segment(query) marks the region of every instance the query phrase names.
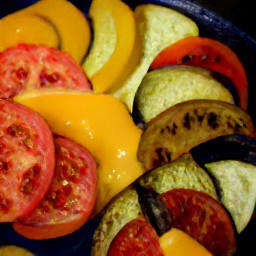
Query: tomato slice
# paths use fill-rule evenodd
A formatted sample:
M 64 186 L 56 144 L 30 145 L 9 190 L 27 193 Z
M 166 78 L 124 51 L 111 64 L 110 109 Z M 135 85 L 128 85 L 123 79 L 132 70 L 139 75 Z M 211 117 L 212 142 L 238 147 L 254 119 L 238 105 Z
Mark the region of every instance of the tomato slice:
M 91 85 L 84 71 L 75 61 L 71 56 L 64 52 L 57 49 L 41 45 L 25 44 L 18 44 L 17 46 L 11 47 L 0 53 L 0 98 L 8 98 L 13 97 L 30 88 L 41 88 L 45 87 L 60 88 L 83 90 L 91 90 Z
M 193 237 L 215 255 L 224 256 L 233 255 L 236 248 L 236 238 L 233 224 L 226 210 L 220 203 L 210 196 L 202 192 L 189 189 L 173 189 L 160 195 L 160 197 L 165 203 L 172 215 L 172 226 L 182 230 Z
M 158 235 L 157 236 L 156 232 L 153 227 L 152 227 L 144 216 L 141 216 L 127 223 L 118 233 L 111 243 L 108 252 L 107 256 L 124 256 L 128 255 L 145 256 L 163 256 L 163 254 L 160 247 Z
M 73 141 L 64 137 L 58 137 L 55 139 L 56 155 L 56 165 L 53 179 L 50 187 L 46 195 L 32 213 L 24 217 L 19 219 L 19 222 L 13 224 L 14 229 L 19 233 L 24 236 L 31 239 L 47 239 L 66 235 L 80 228 L 88 219 L 94 207 L 96 199 L 97 189 L 96 163 L 92 155 L 87 149 Z
M 240 106 L 247 111 L 248 103 L 248 85 L 247 76 L 244 68 L 240 60 L 234 51 L 232 50 L 226 45 L 216 40 L 207 38 L 199 37 L 188 37 L 183 39 L 182 39 L 171 45 L 167 47 L 158 54 L 152 63 L 150 69 L 155 69 L 170 65 L 175 65 L 179 64 L 186 65 L 191 65 L 206 68 L 216 72 L 218 72 L 228 77 L 233 83 L 237 90 L 239 97 Z
M 44 119 L 35 111 L 27 107 L 7 99 L 0 99 L 0 186 L 0 222 L 4 222 L 15 221 L 16 219 L 25 215 L 32 211 L 35 206 L 42 198 L 47 191 L 53 176 L 55 162 L 54 145 L 52 133 Z

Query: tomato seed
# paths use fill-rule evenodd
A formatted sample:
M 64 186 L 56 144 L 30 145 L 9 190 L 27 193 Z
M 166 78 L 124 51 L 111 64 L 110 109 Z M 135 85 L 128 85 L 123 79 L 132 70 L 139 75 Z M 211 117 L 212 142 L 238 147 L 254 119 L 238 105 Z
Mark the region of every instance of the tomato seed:
M 8 127 L 6 131 L 7 131 L 7 134 L 11 135 L 13 137 L 17 136 L 16 135 L 16 126 L 15 125 L 13 126 Z
M 60 208 L 64 208 L 64 207 L 66 203 L 66 196 L 64 195 L 63 194 L 61 190 L 57 190 L 55 193 L 55 198 L 53 202 L 53 207 L 56 209 Z
M 80 168 L 80 173 L 82 176 L 86 176 L 87 172 L 87 168 L 83 166 L 83 167 Z
M 7 131 L 8 134 L 14 137 L 27 138 L 29 137 L 29 132 L 26 128 L 21 126 L 22 125 L 11 125 L 13 126 L 9 126 L 6 131 Z
M 19 68 L 15 71 L 16 77 L 20 80 L 25 80 L 27 78 L 28 74 L 28 72 L 24 70 L 24 69 L 20 67 L 21 68 Z
M 10 199 L 0 197 L 0 211 L 5 214 L 9 214 L 8 213 L 10 209 L 12 204 L 11 200 L 8 200 Z
M 28 194 L 32 192 L 34 188 L 37 184 L 36 179 L 37 181 L 37 177 L 40 175 L 41 167 L 38 165 L 34 165 L 33 167 L 29 169 L 25 174 L 24 172 L 23 178 L 23 182 L 21 184 L 21 191 L 26 194 Z
M 9 170 L 9 166 L 8 162 L 4 161 L 0 161 L 0 172 L 6 174 L 7 174 L 8 170 Z
M 50 207 L 45 203 L 48 201 L 43 201 L 43 203 L 40 203 L 39 208 L 40 206 L 40 211 L 43 213 L 50 213 L 51 209 L 51 207 Z
M 28 148 L 32 148 L 33 146 L 33 142 L 31 138 L 32 137 L 25 137 L 23 140 L 23 145 Z
M 67 185 L 63 187 L 63 193 L 67 198 L 72 192 L 72 186 L 71 185 Z
M 48 85 L 56 82 L 60 79 L 60 75 L 57 73 L 48 74 L 44 71 L 42 71 L 39 77 L 40 81 L 40 85 L 41 87 L 45 87 L 50 86 Z

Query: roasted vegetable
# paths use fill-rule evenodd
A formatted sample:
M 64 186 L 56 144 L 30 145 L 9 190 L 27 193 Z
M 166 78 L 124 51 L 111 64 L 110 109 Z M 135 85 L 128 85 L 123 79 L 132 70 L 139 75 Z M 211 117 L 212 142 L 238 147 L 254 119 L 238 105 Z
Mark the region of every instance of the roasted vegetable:
M 230 213 L 234 221 L 238 233 L 242 232 L 249 222 L 255 209 L 256 199 L 256 139 L 243 135 L 229 135 L 225 136 L 220 136 L 205 142 L 195 147 L 190 150 L 194 158 L 204 169 L 204 166 L 212 178 L 214 182 L 220 199 Z
M 210 178 L 205 171 L 198 166 L 189 155 L 187 155 L 176 160 L 167 165 L 160 167 L 145 174 L 136 181 L 135 182 L 139 182 L 143 187 L 159 194 L 166 192 L 174 188 L 186 188 L 204 192 L 210 196 L 216 198 L 216 192 L 213 184 Z M 132 220 L 137 218 L 143 214 L 143 211 L 139 202 L 139 196 L 135 189 L 135 183 L 134 183 L 113 198 L 106 208 L 103 216 L 98 226 L 95 231 L 92 246 L 91 255 L 96 256 L 104 256 L 106 255 L 111 242 L 117 234 L 122 228 L 124 226 Z
M 151 63 L 158 53 L 166 47 L 180 39 L 190 36 L 197 36 L 199 32 L 197 25 L 193 20 L 174 10 L 159 5 L 149 4 L 140 4 L 135 9 L 135 17 L 139 40 L 142 44 L 142 48 L 139 62 L 130 75 L 126 80 L 117 90 L 113 92 L 113 95 L 122 101 L 127 105 L 129 111 L 132 112 L 134 99 L 137 90 L 145 74 L 146 74 Z M 159 24 L 164 24 L 164 26 L 159 26 Z
M 222 160 L 240 160 L 240 161 L 256 165 L 256 138 L 247 136 L 242 134 L 236 134 L 232 135 L 219 136 L 204 142 L 192 148 L 190 152 L 193 156 L 193 157 L 199 165 L 204 166 L 206 163 L 219 161 Z
M 230 103 L 234 103 L 234 99 L 231 92 L 222 84 L 216 79 L 214 73 L 202 68 L 175 65 L 177 66 L 173 66 L 154 70 L 146 74 L 143 79 L 136 93 L 135 100 L 135 108 L 143 121 L 147 122 L 166 109 L 180 102 L 193 99 L 207 99 L 222 100 Z
M 145 170 L 149 170 L 174 160 L 195 146 L 203 142 L 221 135 L 236 134 L 243 134 L 253 136 L 255 132 L 254 124 L 251 117 L 244 111 L 235 105 L 221 101 L 213 100 L 190 100 L 174 105 L 158 115 L 149 122 L 140 140 L 138 151 L 138 158 L 141 162 Z

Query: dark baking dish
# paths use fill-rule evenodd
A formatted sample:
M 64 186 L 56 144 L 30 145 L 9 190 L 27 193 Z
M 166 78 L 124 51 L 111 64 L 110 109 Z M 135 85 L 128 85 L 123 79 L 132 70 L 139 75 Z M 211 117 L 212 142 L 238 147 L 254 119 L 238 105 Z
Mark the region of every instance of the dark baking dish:
M 211 1 L 203 0 L 199 1 L 179 0 L 156 0 L 152 1 L 142 0 L 125 0 L 133 9 L 137 4 L 148 3 L 154 3 L 166 6 L 175 9 L 189 17 L 195 21 L 199 27 L 201 36 L 212 38 L 216 39 L 230 46 L 237 54 L 241 60 L 246 70 L 249 83 L 249 106 L 248 110 L 256 124 L 256 74 L 255 70 L 256 64 L 256 40 L 250 23 L 245 18 L 240 23 L 238 17 L 233 11 L 239 12 L 241 1 Z M 90 255 L 90 248 L 93 233 L 100 219 L 102 212 L 98 216 L 84 225 L 81 229 L 65 237 L 41 241 L 33 241 L 22 237 L 15 233 L 9 224 L 0 224 L 0 244 L 15 244 L 27 248 L 41 256 L 60 255 Z M 252 255 L 255 249 L 254 242 L 256 242 L 256 221 L 252 221 L 247 227 L 239 236 L 237 256 L 248 255 Z M 27 0 L 19 1 L 14 0 L 6 2 L 1 1 L 0 6 L 0 17 L 36 2 L 35 0 Z M 90 5 L 90 1 L 73 0 L 72 2 L 86 14 Z M 243 9 L 243 13 L 247 11 Z

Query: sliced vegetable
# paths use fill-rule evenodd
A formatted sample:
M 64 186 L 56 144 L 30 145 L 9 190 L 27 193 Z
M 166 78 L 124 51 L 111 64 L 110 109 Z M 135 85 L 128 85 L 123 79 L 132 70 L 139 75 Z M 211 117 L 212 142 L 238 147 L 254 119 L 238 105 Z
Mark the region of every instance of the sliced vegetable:
M 86 91 L 91 90 L 91 86 L 82 68 L 65 52 L 52 48 L 41 45 L 19 44 L 19 45 L 9 48 L 2 52 L 0 52 L 0 98 L 6 98 L 13 97 L 21 93 L 26 90 L 45 87 L 56 88 L 61 88 L 82 90 Z
M 107 256 L 119 256 L 126 255 L 147 256 L 165 256 L 161 250 L 160 245 L 158 241 L 158 237 L 153 227 L 148 222 L 145 217 L 140 217 L 133 220 L 124 226 L 119 232 L 112 242 L 109 248 Z
M 251 116 L 237 106 L 223 101 L 213 100 L 191 100 L 179 103 L 169 108 L 152 119 L 147 125 L 147 127 L 141 137 L 138 149 L 138 158 L 141 162 L 145 170 L 149 170 L 167 163 L 176 159 L 181 155 L 187 152 L 195 146 L 205 141 L 222 135 L 235 134 L 244 134 L 249 136 L 253 136 L 255 132 L 254 125 Z
M 93 242 L 91 253 L 94 256 L 99 256 L 106 255 L 111 242 L 121 229 L 124 226 L 131 221 L 146 213 L 152 205 L 150 203 L 154 198 L 154 196 L 149 198 L 144 204 L 142 199 L 139 204 L 139 197 L 133 184 L 131 185 L 114 197 L 105 209 L 104 213 L 100 222 L 94 233 Z M 166 165 L 162 166 L 144 174 L 135 182 L 138 182 L 145 188 L 151 191 L 155 191 L 160 194 L 161 193 L 166 192 L 174 188 L 184 188 L 193 189 L 204 192 L 216 198 L 217 198 L 215 188 L 210 178 L 205 171 L 196 164 L 190 156 L 186 155 Z M 158 218 L 159 209 L 156 206 L 154 209 Z M 144 210 L 141 208 L 143 203 Z M 158 219 L 154 223 L 158 223 Z M 164 227 L 159 231 L 164 230 Z
M 230 213 L 234 221 L 238 233 L 241 233 L 247 225 L 252 217 L 255 208 L 256 198 L 256 189 L 255 185 L 256 181 L 256 164 L 255 160 L 256 146 L 256 139 L 243 135 L 228 135 L 226 136 L 220 136 L 205 142 L 195 147 L 190 150 L 195 160 L 209 172 L 215 183 L 218 193 L 220 199 Z
M 91 255 L 98 256 L 107 255 L 109 247 L 111 243 L 114 238 L 122 228 L 124 226 L 131 221 L 137 218 L 142 215 L 142 211 L 140 205 L 138 201 L 138 195 L 135 189 L 129 186 L 115 197 L 106 208 L 106 210 L 104 213 L 98 226 L 95 230 L 93 238 L 93 242 L 91 251 Z
M 19 43 L 38 44 L 46 45 L 46 46 L 58 48 L 60 43 L 58 34 L 54 26 L 47 20 L 38 15 L 31 14 L 27 15 L 21 12 L 17 12 L 8 15 L 1 19 L 0 34 L 5 36 L 0 36 L 0 51 L 2 51 L 9 47 L 14 46 Z
M 139 181 L 142 186 L 150 190 L 153 190 L 160 194 L 168 191 L 175 188 L 182 188 L 191 189 L 203 192 L 217 199 L 216 189 L 208 173 L 196 163 L 193 159 L 190 154 L 184 154 L 179 158 L 161 166 L 154 169 L 140 177 Z
M 144 172 L 137 158 L 137 148 L 141 134 L 141 130 L 135 125 L 129 113 L 123 104 L 112 96 L 104 94 L 88 93 L 41 89 L 22 94 L 14 99 L 19 102 L 32 108 L 40 113 L 49 123 L 54 133 L 65 136 L 85 146 L 94 156 L 98 165 L 97 171 L 98 179 L 97 204 L 95 209 L 95 213 L 101 210 L 110 200 L 115 195 L 130 184 Z
M 79 65 L 81 63 L 89 48 L 91 41 L 91 32 L 89 24 L 83 13 L 74 5 L 70 1 L 64 0 L 40 0 L 21 10 L 18 12 L 27 15 L 35 15 L 41 17 L 53 25 L 59 38 L 59 46 L 62 51 L 68 52 Z
M 143 214 L 155 230 L 159 237 L 159 241 L 160 247 L 165 253 L 164 255 L 185 255 L 185 250 L 189 251 L 189 254 L 196 255 L 195 253 L 202 253 L 198 255 L 212 255 L 201 245 L 195 239 L 198 237 L 194 237 L 194 239 L 185 233 L 173 227 L 175 219 L 173 219 L 173 213 L 169 211 L 169 210 L 159 194 L 152 190 L 149 190 L 145 188 L 138 183 L 134 183 L 139 196 L 139 201 L 141 206 L 143 210 Z M 193 226 L 194 224 L 189 223 L 186 227 L 189 225 Z M 126 243 L 131 243 L 130 238 Z M 182 248 L 182 243 L 184 243 L 184 248 Z M 183 207 L 181 204 L 177 207 Z M 205 233 L 203 229 L 202 231 L 203 235 Z M 154 243 L 153 238 L 151 243 Z M 193 218 L 190 220 L 195 221 Z M 142 230 L 145 232 L 147 230 Z M 115 248 L 118 250 L 120 248 Z M 131 224 L 129 223 L 127 226 Z
M 164 254 L 164 256 L 178 256 L 187 255 L 189 252 L 189 256 L 213 256 L 207 249 L 189 235 L 182 231 L 176 228 L 173 228 L 167 232 L 162 236 L 159 239 L 160 246 Z
M 0 121 L 1 125 L 0 132 L 1 133 L 0 140 L 0 222 L 9 222 L 14 221 L 30 213 L 43 197 L 47 191 L 52 179 L 54 170 L 55 160 L 53 139 L 51 131 L 43 118 L 38 113 L 31 109 L 22 105 L 9 100 L 0 99 Z
M 147 122 L 166 109 L 180 102 L 193 99 L 210 99 L 226 101 L 230 103 L 234 103 L 234 98 L 229 90 L 215 78 L 213 72 L 209 72 L 208 70 L 202 68 L 182 66 L 184 65 L 176 66 L 178 65 L 169 67 L 153 70 L 145 75 L 136 93 L 134 104 L 135 104 L 135 110 L 137 110 L 140 117 L 143 121 Z
M 57 137 L 55 140 L 56 164 L 53 179 L 47 193 L 33 211 L 33 212 L 26 216 L 19 218 L 18 222 L 13 224 L 14 229 L 20 234 L 31 239 L 48 239 L 66 235 L 71 233 L 78 229 L 87 221 L 91 214 L 95 204 L 97 193 L 96 163 L 92 155 L 87 149 L 76 143 L 64 137 Z
M 172 226 L 182 230 L 193 237 L 215 255 L 225 256 L 229 256 L 234 254 L 236 250 L 236 236 L 232 221 L 224 207 L 219 202 L 208 195 L 202 192 L 186 189 L 174 189 L 160 195 L 160 197 L 165 203 L 173 218 L 172 221 Z
M 205 166 L 212 177 L 213 177 L 220 196 L 221 201 L 231 215 L 236 227 L 237 232 L 240 233 L 246 228 L 253 216 L 255 210 L 256 198 L 256 190 L 255 186 L 256 182 L 256 166 L 250 164 L 235 160 L 226 160 L 217 162 L 207 163 Z
M 242 134 L 235 134 L 233 135 L 225 135 L 216 137 L 202 143 L 192 148 L 191 148 L 190 152 L 195 160 L 199 165 L 204 166 L 206 163 L 219 161 L 222 160 L 237 160 L 248 163 L 256 165 L 256 137 L 249 136 Z
M 151 63 L 158 53 L 166 47 L 180 39 L 185 37 L 198 35 L 199 30 L 195 22 L 178 12 L 169 8 L 163 6 L 151 4 L 140 4 L 135 9 L 135 16 L 138 32 L 138 36 L 142 46 L 142 51 L 141 51 L 139 64 L 135 68 L 132 73 L 122 85 L 117 90 L 113 92 L 114 96 L 124 102 L 127 106 L 129 111 L 132 113 L 135 94 L 145 74 L 146 74 Z M 164 24 L 164 26 L 159 26 L 159 24 Z
M 151 225 L 152 225 L 156 232 L 159 237 L 169 230 L 172 226 L 171 224 L 172 220 L 172 217 L 166 206 L 163 202 L 159 197 L 159 194 L 153 190 L 150 190 L 144 187 L 138 182 L 135 183 L 135 188 L 138 194 L 140 204 L 144 215 L 148 220 Z
M 93 43 L 83 63 L 83 68 L 88 75 L 93 85 L 94 91 L 99 92 L 110 92 L 119 88 L 139 62 L 139 53 L 141 52 L 141 48 L 137 41 L 137 32 L 134 14 L 130 7 L 121 0 L 93 0 L 90 8 L 89 15 L 92 20 L 93 30 Z
M 186 65 L 191 65 L 200 67 L 207 68 L 216 72 L 222 73 L 231 79 L 236 87 L 238 94 L 239 94 L 240 104 L 241 107 L 246 110 L 248 106 L 248 87 L 247 76 L 244 68 L 239 58 L 233 50 L 226 45 L 216 40 L 208 38 L 198 37 L 187 37 L 165 48 L 154 60 L 151 65 L 150 69 L 156 69 L 164 66 L 181 64 Z

